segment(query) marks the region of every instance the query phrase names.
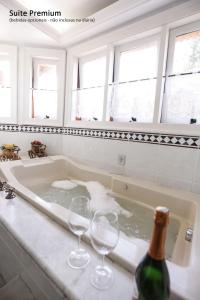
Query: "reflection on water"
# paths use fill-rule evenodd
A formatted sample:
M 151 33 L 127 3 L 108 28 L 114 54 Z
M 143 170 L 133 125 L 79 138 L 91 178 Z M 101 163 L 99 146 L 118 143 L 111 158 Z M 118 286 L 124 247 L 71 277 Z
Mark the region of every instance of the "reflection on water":
M 120 229 L 123 235 L 127 237 L 127 239 L 132 240 L 136 238 L 149 242 L 151 235 L 153 224 L 153 210 L 146 207 L 119 197 L 115 197 L 115 200 L 122 208 L 131 212 L 130 216 L 123 214 L 119 214 L 119 221 Z M 50 203 L 55 203 L 60 205 L 66 208 L 68 208 L 72 198 L 81 195 L 88 196 L 86 197 L 91 198 L 86 186 L 81 185 L 79 184 L 75 187 L 69 190 L 60 189 L 52 187 L 50 184 L 43 184 L 35 186 L 28 188 L 44 200 Z M 168 229 L 167 239 L 166 244 L 166 257 L 170 260 L 176 240 L 178 232 L 180 227 L 180 223 L 174 218 L 170 218 L 170 223 Z

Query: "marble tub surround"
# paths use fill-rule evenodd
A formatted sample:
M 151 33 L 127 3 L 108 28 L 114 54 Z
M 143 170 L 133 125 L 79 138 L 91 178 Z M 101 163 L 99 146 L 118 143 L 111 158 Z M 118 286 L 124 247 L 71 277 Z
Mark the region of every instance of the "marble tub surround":
M 70 268 L 67 264 L 67 257 L 71 250 L 77 246 L 77 238 L 33 207 L 29 203 L 18 196 L 14 199 L 10 200 L 5 200 L 1 195 L 0 199 L 0 238 L 7 242 L 12 251 L 17 255 L 20 262 L 25 266 L 33 280 L 43 291 L 47 298 L 35 298 L 38 300 L 50 299 L 48 300 L 67 299 L 80 300 L 85 299 L 89 300 L 100 299 L 110 300 L 111 299 L 119 299 L 130 300 L 133 292 L 133 275 L 108 259 L 106 259 L 106 264 L 114 271 L 114 285 L 110 290 L 101 292 L 92 287 L 90 283 L 90 275 L 94 267 L 100 262 L 100 258 L 92 248 L 83 242 L 85 247 L 91 256 L 91 261 L 86 269 L 78 270 Z M 52 283 L 52 289 L 58 290 L 57 297 L 49 288 L 44 279 L 42 280 L 35 271 L 34 266 L 35 262 Z M 5 231 L 19 244 L 17 251 L 13 246 L 9 244 L 2 232 Z
M 77 163 L 63 156 L 56 156 L 40 159 L 12 162 L 6 162 L 1 164 L 1 169 L 10 184 L 14 186 L 19 194 L 25 199 L 55 220 L 64 227 L 68 228 L 66 220 L 67 220 L 68 213 L 66 209 L 54 203 L 47 203 L 30 190 L 31 185 L 36 185 L 43 182 L 51 182 L 68 178 L 75 178 L 86 181 L 93 180 L 99 181 L 107 187 L 111 189 L 114 195 L 119 195 L 131 201 L 136 201 L 153 209 L 156 205 L 163 205 L 169 207 L 170 211 L 179 218 L 181 225 L 173 255 L 172 263 L 167 261 L 170 273 L 172 292 L 175 298 L 191 300 L 198 300 L 198 287 L 196 282 L 190 280 L 195 273 L 197 279 L 199 275 L 200 263 L 198 256 L 198 250 L 200 246 L 200 236 L 199 232 L 200 224 L 200 209 L 199 196 L 189 192 L 179 191 L 161 187 L 147 182 L 136 180 L 123 176 L 116 175 Z M 123 269 L 133 273 L 139 261 L 146 252 L 147 247 L 141 247 L 141 243 L 136 240 L 132 243 L 127 240 L 120 238 L 119 244 L 110 256 L 113 261 Z M 188 227 L 193 227 L 194 231 L 193 243 L 185 242 L 185 232 Z M 88 242 L 89 238 L 87 234 L 85 238 Z
M 23 299 L 30 300 L 36 300 L 31 292 L 31 291 L 29 286 L 27 286 L 23 279 L 19 276 L 15 276 L 14 278 L 10 280 L 7 284 L 0 289 L 0 299 L 3 300 L 19 300 Z

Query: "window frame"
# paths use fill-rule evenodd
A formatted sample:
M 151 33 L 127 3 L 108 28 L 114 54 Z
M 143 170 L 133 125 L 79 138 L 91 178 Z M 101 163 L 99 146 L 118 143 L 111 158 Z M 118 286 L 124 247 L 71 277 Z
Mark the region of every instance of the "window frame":
M 17 87 L 18 83 L 17 72 L 17 61 L 18 51 L 17 46 L 4 44 L 0 44 L 0 57 L 1 55 L 1 54 L 9 57 L 10 65 L 10 73 L 11 77 L 10 78 L 11 98 L 11 116 L 9 117 L 0 117 L 0 123 L 5 124 L 3 123 L 7 124 L 11 123 L 12 124 L 16 124 L 18 120 L 17 111 Z
M 160 49 L 160 37 L 162 33 L 161 29 L 153 33 L 151 32 L 146 35 L 148 36 L 136 38 L 137 39 L 127 43 L 127 42 L 117 46 L 115 45 L 105 45 L 103 50 L 95 50 L 90 54 L 86 54 L 84 55 L 81 51 L 81 56 L 75 55 L 69 51 L 67 58 L 67 67 L 68 65 L 66 80 L 66 99 L 68 99 L 68 103 L 66 103 L 65 114 L 65 126 L 75 126 L 80 124 L 82 128 L 83 126 L 91 127 L 91 125 L 97 127 L 101 126 L 106 127 L 112 127 L 113 125 L 120 124 L 120 127 L 132 127 L 128 122 L 109 122 L 109 113 L 107 109 L 108 105 L 107 98 L 108 100 L 108 87 L 109 85 L 117 82 L 116 78 L 119 71 L 119 65 L 120 53 L 122 50 L 125 51 L 132 49 L 134 47 L 142 45 L 145 43 L 150 43 L 157 40 L 158 46 L 158 63 L 159 65 Z M 70 77 L 74 70 L 74 65 L 77 70 L 78 62 L 79 60 L 79 65 L 80 83 L 81 81 L 81 63 L 83 63 L 102 56 L 106 54 L 106 72 L 104 90 L 104 95 L 103 116 L 102 121 L 93 122 L 91 121 L 77 121 L 71 119 L 72 111 L 72 91 L 76 90 L 73 85 L 73 81 Z M 137 124 L 153 124 L 151 123 L 143 123 L 137 122 Z M 157 84 L 156 82 L 156 95 L 157 93 Z
M 164 88 L 162 96 L 164 102 L 165 86 L 167 83 L 167 79 L 170 74 L 172 74 L 173 63 L 174 59 L 174 51 L 175 47 L 176 39 L 177 36 L 187 34 L 187 33 L 195 31 L 200 30 L 200 21 L 194 21 L 196 22 L 191 22 L 187 24 L 182 25 L 171 29 L 169 30 L 168 49 L 167 53 L 166 70 L 164 75 L 165 77 L 163 81 L 164 81 Z M 160 120 L 160 124 L 166 125 L 166 126 L 170 124 L 171 125 L 184 126 L 192 126 L 198 128 L 200 128 L 200 124 L 186 124 L 172 123 L 162 122 L 162 120 L 161 115 L 164 108 L 163 105 L 161 109 Z
M 20 49 L 20 56 L 19 60 L 20 66 L 20 72 L 19 79 L 20 77 L 19 92 L 20 98 L 19 111 L 20 115 L 19 116 L 19 124 L 43 125 L 56 126 L 63 126 L 63 115 L 64 99 L 65 65 L 65 58 L 66 54 L 64 50 L 60 50 L 39 48 L 24 47 Z M 46 63 L 46 62 L 55 60 L 55 62 L 57 65 L 58 86 L 57 87 L 57 102 L 58 100 L 57 109 L 57 119 L 33 119 L 29 117 L 29 107 L 30 103 L 29 98 L 29 94 L 31 86 L 30 85 L 30 80 L 32 73 L 32 68 L 33 58 L 37 61 Z
M 200 125 L 196 124 L 189 124 L 161 123 L 161 118 L 162 106 L 165 84 L 165 78 L 167 65 L 169 57 L 168 49 L 169 43 L 169 33 L 174 30 L 179 30 L 193 23 L 195 23 L 199 20 L 200 14 L 196 8 L 192 9 L 186 5 L 186 7 L 181 10 L 177 10 L 175 16 L 168 12 L 163 16 L 159 13 L 157 19 L 151 18 L 151 24 L 147 25 L 145 20 L 143 20 L 134 26 L 128 26 L 112 33 L 112 36 L 106 35 L 100 39 L 96 38 L 90 41 L 69 48 L 67 54 L 67 67 L 68 65 L 66 76 L 66 98 L 67 102 L 65 108 L 65 121 L 64 126 L 68 127 L 85 128 L 100 128 L 126 130 L 133 130 L 142 132 L 147 131 L 160 133 L 183 134 L 197 135 L 200 136 Z M 160 40 L 156 92 L 153 123 L 142 123 L 136 122 L 132 123 L 120 122 L 108 122 L 106 116 L 106 112 L 104 112 L 104 119 L 100 122 L 72 121 L 71 118 L 71 97 L 72 81 L 70 75 L 72 73 L 74 61 L 84 53 L 93 51 L 98 48 L 103 47 L 107 49 L 107 80 L 108 84 L 111 84 L 110 77 L 110 73 L 112 73 L 112 68 L 115 55 L 114 54 L 114 50 L 117 46 L 121 46 L 130 41 L 134 42 L 145 37 L 152 36 L 160 32 Z M 104 103 L 104 108 L 107 109 L 107 103 Z
M 105 121 L 105 113 L 106 115 L 105 104 L 107 95 L 107 91 L 108 63 L 108 59 L 107 48 L 103 48 L 105 49 L 97 49 L 93 52 L 88 54 L 88 53 L 82 55 L 78 57 L 74 57 L 68 62 L 67 63 L 68 66 L 66 78 L 66 90 L 70 89 L 70 93 L 68 97 L 66 94 L 66 99 L 68 99 L 68 102 L 66 103 L 65 110 L 65 114 L 67 114 L 68 118 L 72 123 L 77 121 L 73 120 L 72 119 L 72 92 L 77 90 L 93 88 L 98 86 L 85 87 L 81 87 L 81 84 L 83 76 L 82 67 L 84 63 L 97 59 L 104 56 L 106 57 L 105 79 L 103 84 L 102 86 L 104 89 L 103 110 L 102 121 L 98 121 L 98 123 L 101 123 Z M 74 78 L 78 79 L 78 66 L 79 68 L 79 72 L 80 88 L 77 87 L 77 80 L 75 84 L 74 83 Z M 80 121 L 86 123 L 91 123 L 91 121 Z M 70 54 L 69 52 L 68 55 L 68 59 L 69 61 Z
M 137 124 L 151 124 L 154 122 L 155 116 L 156 97 L 157 93 L 157 89 L 159 88 L 158 83 L 158 70 L 160 59 L 160 48 L 161 44 L 160 40 L 161 40 L 162 31 L 160 31 L 154 34 L 150 34 L 144 37 L 139 37 L 139 38 L 127 43 L 122 43 L 124 44 L 115 47 L 114 50 L 115 60 L 115 64 L 113 67 L 114 76 L 114 80 L 113 83 L 117 84 L 121 81 L 119 81 L 120 61 L 120 56 L 122 52 L 130 51 L 133 49 L 138 49 L 144 45 L 152 44 L 155 42 L 157 43 L 158 51 L 157 63 L 156 74 L 156 82 L 155 97 L 154 101 L 153 118 L 151 123 L 145 122 L 137 122 Z M 114 121 L 114 123 L 128 124 L 128 122 L 124 122 Z M 131 80 L 129 80 L 125 82 L 131 82 Z

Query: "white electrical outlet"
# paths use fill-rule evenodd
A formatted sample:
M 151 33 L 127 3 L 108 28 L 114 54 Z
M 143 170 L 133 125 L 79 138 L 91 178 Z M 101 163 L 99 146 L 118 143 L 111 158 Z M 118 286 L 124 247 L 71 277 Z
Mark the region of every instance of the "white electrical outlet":
M 118 157 L 118 164 L 122 166 L 125 166 L 126 162 L 126 155 L 122 154 L 119 154 Z

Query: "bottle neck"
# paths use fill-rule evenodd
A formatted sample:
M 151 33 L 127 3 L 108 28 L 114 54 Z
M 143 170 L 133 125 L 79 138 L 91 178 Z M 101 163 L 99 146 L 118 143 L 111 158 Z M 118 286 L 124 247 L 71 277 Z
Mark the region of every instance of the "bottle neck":
M 167 229 L 167 226 L 165 226 L 158 224 L 155 223 L 154 226 L 153 232 L 149 249 L 148 253 L 150 256 L 152 258 L 156 260 L 163 260 L 165 257 L 165 245 Z

